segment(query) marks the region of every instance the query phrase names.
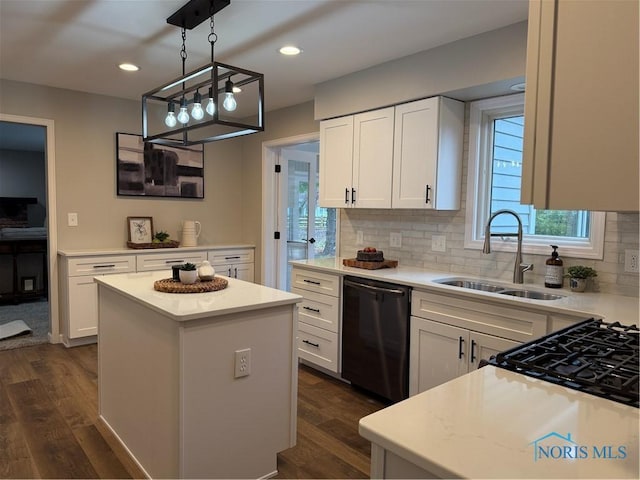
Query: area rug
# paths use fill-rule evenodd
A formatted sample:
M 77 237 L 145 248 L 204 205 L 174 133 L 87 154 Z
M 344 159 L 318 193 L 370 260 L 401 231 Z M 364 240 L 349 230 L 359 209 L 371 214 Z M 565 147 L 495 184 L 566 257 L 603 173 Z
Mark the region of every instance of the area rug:
M 0 326 L 0 341 L 23 335 L 31 334 L 32 332 L 31 328 L 25 323 L 21 320 L 16 320 Z
M 0 327 L 18 320 L 23 321 L 31 330 L 32 334 L 22 335 L 6 339 L 0 340 L 0 350 L 6 350 L 45 343 L 49 342 L 48 335 L 50 329 L 49 312 L 49 303 L 45 300 L 35 300 L 37 301 L 26 302 L 16 305 L 0 305 Z

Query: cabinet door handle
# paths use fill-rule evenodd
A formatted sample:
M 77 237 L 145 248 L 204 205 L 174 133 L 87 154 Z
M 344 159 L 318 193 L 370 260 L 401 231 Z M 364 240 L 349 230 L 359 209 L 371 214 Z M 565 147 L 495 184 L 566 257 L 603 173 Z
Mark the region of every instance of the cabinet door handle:
M 315 285 L 316 285 L 320 286 L 321 284 L 320 282 L 306 279 L 303 279 L 303 282 L 308 283 Z
M 425 203 L 429 203 L 431 202 L 430 195 L 431 187 L 428 185 L 426 185 L 426 190 Z
M 352 194 L 351 202 L 353 205 L 356 201 L 356 192 L 355 188 L 352 188 L 351 190 Z
M 313 307 L 303 306 L 303 309 L 311 311 L 318 313 L 320 313 L 320 311 L 319 309 L 311 308 Z
M 345 188 L 345 204 L 348 204 L 349 202 L 349 197 L 348 199 L 349 193 L 349 192 L 348 188 Z
M 228 256 L 224 258 L 226 259 L 224 260 L 228 260 L 239 259 L 242 257 L 238 256 Z
M 97 269 L 106 268 L 111 268 L 115 267 L 115 264 L 106 264 L 102 265 L 95 265 L 91 268 Z
M 471 340 L 471 350 L 470 361 L 472 364 L 475 360 L 475 351 L 474 353 L 476 342 L 473 340 Z
M 303 342 L 314 347 L 319 348 L 319 344 L 318 343 L 314 343 L 308 340 L 304 339 Z
M 238 276 L 238 270 L 236 266 L 234 269 L 234 278 L 236 278 L 237 280 Z
M 231 267 L 229 267 L 228 272 L 228 276 L 231 277 Z
M 463 353 L 463 348 L 464 340 L 462 336 L 459 336 L 459 344 L 458 359 L 462 359 Z
M 168 264 L 177 264 L 184 263 L 184 260 L 166 260 L 165 263 Z

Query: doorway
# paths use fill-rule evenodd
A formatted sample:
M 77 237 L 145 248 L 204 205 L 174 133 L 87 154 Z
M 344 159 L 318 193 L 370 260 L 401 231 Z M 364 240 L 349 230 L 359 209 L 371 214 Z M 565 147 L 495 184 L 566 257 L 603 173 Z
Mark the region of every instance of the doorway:
M 6 180 L 0 183 L 0 198 L 7 209 L 0 213 L 3 222 L 1 240 L 4 259 L 0 259 L 0 289 L 2 293 L 0 304 L 0 319 L 2 324 L 18 320 L 24 321 L 31 330 L 31 334 L 1 341 L 0 349 L 15 348 L 46 342 L 59 343 L 57 269 L 57 248 L 55 224 L 55 188 L 54 133 L 52 120 L 0 114 L 0 160 L 1 176 Z
M 265 205 L 263 231 L 263 245 L 262 284 L 284 290 L 290 291 L 290 268 L 289 260 L 298 260 L 337 256 L 338 214 L 337 209 L 329 209 L 318 206 L 319 150 L 319 141 L 317 133 L 265 143 L 263 153 L 263 205 Z

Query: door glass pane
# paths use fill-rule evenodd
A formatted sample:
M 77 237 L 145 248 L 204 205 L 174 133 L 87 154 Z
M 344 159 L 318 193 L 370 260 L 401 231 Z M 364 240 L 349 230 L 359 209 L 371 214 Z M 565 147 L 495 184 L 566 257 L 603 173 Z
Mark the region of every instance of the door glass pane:
M 310 167 L 309 163 L 295 160 L 288 160 L 288 196 L 287 219 L 287 246 L 288 244 L 287 260 L 296 260 L 308 258 L 309 221 L 309 183 Z

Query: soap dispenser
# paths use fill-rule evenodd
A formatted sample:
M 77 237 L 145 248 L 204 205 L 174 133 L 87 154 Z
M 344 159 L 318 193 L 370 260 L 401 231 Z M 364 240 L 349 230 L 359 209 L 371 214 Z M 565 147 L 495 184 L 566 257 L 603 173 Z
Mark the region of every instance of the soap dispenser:
M 545 287 L 554 288 L 562 288 L 563 284 L 563 278 L 564 274 L 563 267 L 563 261 L 559 258 L 557 250 L 558 246 L 550 245 L 553 249 L 551 257 L 546 260 L 545 281 Z

